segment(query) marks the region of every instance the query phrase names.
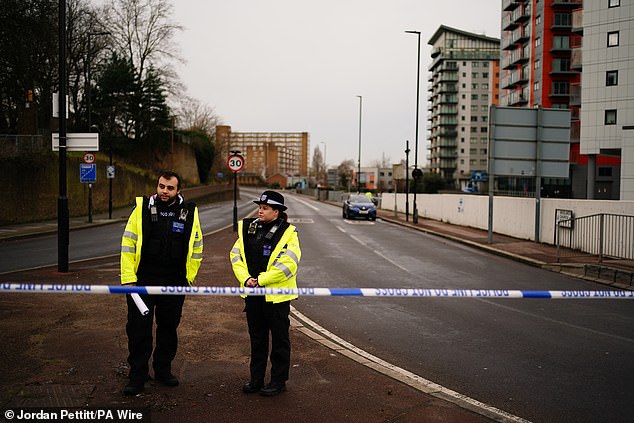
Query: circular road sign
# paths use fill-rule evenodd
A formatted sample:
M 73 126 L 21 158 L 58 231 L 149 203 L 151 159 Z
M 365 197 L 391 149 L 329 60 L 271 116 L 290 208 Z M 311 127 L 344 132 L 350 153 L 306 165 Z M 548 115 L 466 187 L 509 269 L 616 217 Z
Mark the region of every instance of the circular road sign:
M 86 152 L 83 157 L 83 161 L 87 164 L 93 164 L 95 161 L 95 156 L 93 153 L 87 152 Z
M 230 156 L 227 160 L 227 164 L 229 169 L 234 172 L 239 172 L 244 166 L 244 160 L 242 156 L 237 154 L 235 154 Z

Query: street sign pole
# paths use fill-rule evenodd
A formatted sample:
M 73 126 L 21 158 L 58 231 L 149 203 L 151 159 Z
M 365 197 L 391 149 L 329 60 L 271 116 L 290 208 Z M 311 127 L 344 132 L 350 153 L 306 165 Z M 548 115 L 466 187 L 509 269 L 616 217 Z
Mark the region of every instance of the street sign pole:
M 67 164 L 66 135 L 66 96 L 67 92 L 66 69 L 66 0 L 59 0 L 58 11 L 58 31 L 59 59 L 58 68 L 59 90 L 59 114 L 58 118 L 59 134 L 59 192 L 57 204 L 58 226 L 58 272 L 62 273 L 68 272 L 69 252 L 69 210 L 67 194 L 66 168 Z
M 240 151 L 235 150 L 230 152 L 231 154 L 227 160 L 227 164 L 230 170 L 234 172 L 234 193 L 233 216 L 233 232 L 237 232 L 238 227 L 237 198 L 237 173 L 243 168 L 244 164 L 244 158 L 240 155 Z

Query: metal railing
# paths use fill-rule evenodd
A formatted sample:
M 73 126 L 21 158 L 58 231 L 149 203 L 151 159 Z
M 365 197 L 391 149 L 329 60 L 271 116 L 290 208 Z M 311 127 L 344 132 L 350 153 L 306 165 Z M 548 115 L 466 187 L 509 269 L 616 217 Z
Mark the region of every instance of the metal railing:
M 598 262 L 602 262 L 605 258 L 629 260 L 634 260 L 634 215 L 598 214 L 561 220 L 556 223 L 555 234 L 555 242 L 557 249 L 557 261 L 564 257 L 598 256 Z

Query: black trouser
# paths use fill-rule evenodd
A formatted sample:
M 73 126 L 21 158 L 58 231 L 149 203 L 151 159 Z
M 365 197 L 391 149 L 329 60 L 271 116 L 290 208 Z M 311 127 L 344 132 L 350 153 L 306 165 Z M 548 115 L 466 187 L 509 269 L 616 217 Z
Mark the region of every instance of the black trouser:
M 148 363 L 151 356 L 153 357 L 153 369 L 155 374 L 169 374 L 171 370 L 171 363 L 176 354 L 178 343 L 177 329 L 180 323 L 185 296 L 179 295 L 140 295 L 149 309 L 149 313 L 145 317 L 140 313 L 136 305 L 128 293 L 127 298 L 128 312 L 126 330 L 128 341 L 130 372 L 130 381 L 137 383 L 144 383 L 149 373 Z M 153 351 L 153 338 L 152 334 L 154 317 L 156 315 L 156 346 Z
M 251 381 L 263 382 L 265 375 L 269 353 L 269 332 L 271 336 L 271 349 L 270 353 L 271 369 L 271 383 L 285 383 L 289 377 L 290 358 L 291 350 L 289 335 L 290 319 L 289 321 L 290 301 L 276 303 L 266 302 L 264 296 L 253 296 L 245 298 L 245 308 L 250 338 L 251 350 L 250 369 Z

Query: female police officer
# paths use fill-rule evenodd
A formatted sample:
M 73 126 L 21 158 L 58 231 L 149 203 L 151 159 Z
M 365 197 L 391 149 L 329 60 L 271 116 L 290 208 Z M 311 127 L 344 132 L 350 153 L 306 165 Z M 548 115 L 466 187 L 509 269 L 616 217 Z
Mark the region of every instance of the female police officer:
M 296 277 L 301 254 L 296 228 L 287 222 L 283 195 L 274 191 L 264 191 L 258 200 L 253 202 L 259 205 L 257 219 L 245 219 L 238 224 L 238 238 L 230 253 L 230 257 L 233 271 L 242 287 L 288 288 L 297 288 Z M 286 389 L 285 383 L 288 379 L 290 363 L 289 314 L 291 300 L 296 299 L 297 295 L 244 296 L 247 321 L 251 347 L 250 370 L 250 381 L 243 386 L 242 390 L 246 393 L 258 392 L 262 395 L 269 396 L 277 395 Z M 271 337 L 271 374 L 270 383 L 265 385 L 264 381 L 269 352 L 269 333 Z

